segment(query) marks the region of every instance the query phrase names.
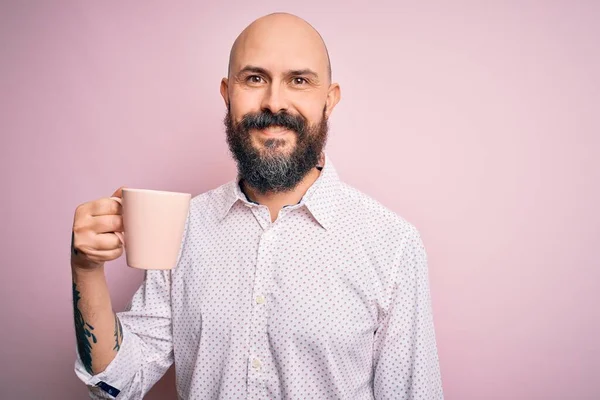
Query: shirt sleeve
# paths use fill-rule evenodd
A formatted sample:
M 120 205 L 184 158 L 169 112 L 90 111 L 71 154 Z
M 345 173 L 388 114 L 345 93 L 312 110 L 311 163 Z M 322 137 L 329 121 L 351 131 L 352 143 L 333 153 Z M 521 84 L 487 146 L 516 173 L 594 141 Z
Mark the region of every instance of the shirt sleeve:
M 426 252 L 418 231 L 412 226 L 411 232 L 403 241 L 394 262 L 395 276 L 389 290 L 391 297 L 388 308 L 375 333 L 374 355 L 374 395 L 376 400 L 391 399 L 401 399 L 438 400 L 443 399 L 442 384 L 435 336 L 428 276 Z
M 115 357 L 104 371 L 93 376 L 88 373 L 82 363 L 78 353 L 75 364 L 76 375 L 88 386 L 91 399 L 141 399 L 164 374 L 173 362 L 173 354 L 171 320 L 170 283 L 171 275 L 169 270 L 148 270 L 141 286 L 135 293 L 127 310 L 117 314 L 122 325 L 123 337 L 120 349 Z

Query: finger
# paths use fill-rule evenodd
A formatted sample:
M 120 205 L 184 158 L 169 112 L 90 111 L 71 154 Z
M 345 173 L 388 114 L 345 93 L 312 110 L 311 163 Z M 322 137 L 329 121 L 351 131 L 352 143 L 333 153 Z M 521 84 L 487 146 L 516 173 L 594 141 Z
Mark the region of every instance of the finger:
M 92 231 L 88 231 L 80 235 L 73 232 L 72 239 L 73 247 L 79 251 L 87 254 L 91 251 L 102 250 L 113 250 L 122 247 L 122 243 L 115 233 L 102 233 L 98 234 Z
M 123 232 L 123 217 L 120 215 L 102 215 L 93 217 L 92 228 L 93 232 L 99 234 L 113 232 Z
M 117 215 L 122 214 L 122 208 L 121 204 L 114 200 L 109 198 L 103 198 L 90 203 L 90 215 L 94 216 L 113 215 Z
M 117 197 L 122 198 L 122 189 L 126 187 L 125 186 L 121 186 L 120 188 L 115 191 L 111 197 Z
M 120 257 L 123 253 L 123 247 L 111 250 L 93 250 L 95 249 L 86 250 L 86 257 L 90 260 L 94 262 L 105 262 L 114 260 Z
M 121 242 L 115 233 L 104 233 L 96 235 L 94 246 L 96 251 L 109 251 L 121 248 L 122 246 Z

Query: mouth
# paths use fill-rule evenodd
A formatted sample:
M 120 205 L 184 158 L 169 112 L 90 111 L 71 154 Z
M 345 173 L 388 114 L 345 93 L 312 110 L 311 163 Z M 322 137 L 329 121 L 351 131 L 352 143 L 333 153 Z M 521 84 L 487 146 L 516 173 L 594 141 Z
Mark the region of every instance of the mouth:
M 288 133 L 292 133 L 290 132 L 292 131 L 284 127 L 278 126 L 271 126 L 269 127 L 261 130 L 257 130 L 260 134 L 269 137 L 280 137 Z

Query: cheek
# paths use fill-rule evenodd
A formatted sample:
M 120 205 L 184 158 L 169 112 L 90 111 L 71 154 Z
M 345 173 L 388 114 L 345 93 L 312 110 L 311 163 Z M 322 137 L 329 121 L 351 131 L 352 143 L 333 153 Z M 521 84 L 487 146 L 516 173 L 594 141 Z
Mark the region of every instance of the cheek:
M 323 116 L 323 107 L 318 107 L 313 104 L 310 108 L 298 109 L 299 113 L 304 117 L 311 126 L 320 123 Z
M 326 98 L 320 94 L 314 93 L 316 94 L 310 96 L 306 95 L 295 99 L 294 105 L 298 113 L 306 119 L 310 125 L 314 125 L 320 122 L 323 116 L 323 110 L 325 107 L 326 102 Z
M 246 114 L 250 112 L 255 112 L 260 111 L 260 98 L 256 93 L 252 91 L 240 90 L 234 90 L 230 97 L 230 108 L 233 116 L 238 120 L 242 118 Z

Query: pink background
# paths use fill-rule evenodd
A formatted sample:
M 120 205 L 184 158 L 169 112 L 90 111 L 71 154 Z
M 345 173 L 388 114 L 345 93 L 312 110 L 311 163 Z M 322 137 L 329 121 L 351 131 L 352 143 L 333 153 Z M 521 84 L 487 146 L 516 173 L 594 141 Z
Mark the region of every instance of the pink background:
M 335 78 L 342 86 L 343 99 L 333 114 L 328 151 L 342 178 L 414 223 L 421 231 L 429 253 L 431 286 L 446 399 L 600 399 L 600 307 L 600 265 L 597 254 L 600 243 L 600 1 L 444 2 L 363 2 L 310 0 L 282 5 L 281 1 L 245 2 L 82 2 L 16 1 L 0 5 L 0 143 L 2 279 L 0 283 L 2 326 L 0 333 L 0 399 L 85 399 L 87 391 L 72 372 L 75 354 L 69 262 L 69 240 L 74 209 L 80 203 L 107 196 L 120 185 L 201 193 L 232 179 L 236 169 L 226 147 L 222 124 L 225 108 L 218 91 L 220 78 L 226 73 L 228 52 L 236 35 L 254 18 L 276 10 L 292 11 L 309 20 L 327 39 Z M 120 259 L 107 268 L 115 307 L 121 310 L 143 277 Z M 150 399 L 173 398 L 173 370 L 151 391 Z

